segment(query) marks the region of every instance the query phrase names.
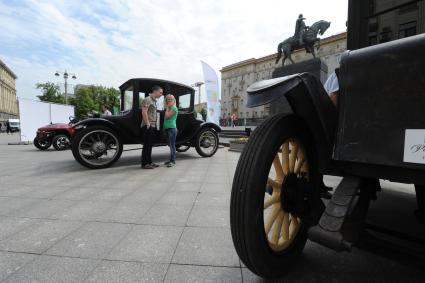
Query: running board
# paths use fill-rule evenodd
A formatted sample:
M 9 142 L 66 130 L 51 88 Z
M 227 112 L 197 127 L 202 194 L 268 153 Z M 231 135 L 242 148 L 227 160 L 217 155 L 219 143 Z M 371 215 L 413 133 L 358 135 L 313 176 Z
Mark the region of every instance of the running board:
M 358 194 L 363 182 L 362 178 L 352 177 L 344 177 L 340 184 L 339 184 L 320 219 L 318 225 L 311 227 L 308 232 L 309 239 L 320 244 L 337 251 L 350 251 L 351 249 L 352 243 L 345 239 L 342 230 L 344 224 L 350 211 L 354 200 Z

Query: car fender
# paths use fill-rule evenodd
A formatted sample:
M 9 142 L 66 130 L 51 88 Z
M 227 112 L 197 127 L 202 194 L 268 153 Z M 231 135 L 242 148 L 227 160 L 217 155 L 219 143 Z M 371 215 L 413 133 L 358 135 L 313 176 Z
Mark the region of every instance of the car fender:
M 211 128 L 218 133 L 222 131 L 221 128 L 221 127 L 214 123 L 210 122 L 204 122 L 200 124 L 198 129 L 196 131 L 195 130 L 191 136 L 191 144 L 193 147 L 196 143 L 196 139 L 200 131 L 205 128 Z
M 222 131 L 221 128 L 221 127 L 214 123 L 210 122 L 205 122 L 201 124 L 199 129 L 198 132 L 202 129 L 205 128 L 211 128 L 213 129 L 218 133 Z
M 337 124 L 338 114 L 337 108 L 333 104 L 329 97 L 318 80 L 310 74 L 303 73 L 275 79 L 257 82 L 250 86 L 247 90 L 248 94 L 247 107 L 255 107 L 266 104 L 270 104 L 271 114 L 283 113 L 294 114 L 303 120 L 308 127 L 314 139 L 318 156 L 319 166 L 319 171 L 323 172 L 328 168 L 332 155 L 335 132 Z
M 91 118 L 80 121 L 72 126 L 74 127 L 72 127 L 75 131 L 75 133 L 88 127 L 93 126 L 99 125 L 108 127 L 110 128 L 117 133 L 118 137 L 119 138 L 123 138 L 127 139 L 128 135 L 126 134 L 120 129 L 112 122 L 109 120 L 102 118 Z

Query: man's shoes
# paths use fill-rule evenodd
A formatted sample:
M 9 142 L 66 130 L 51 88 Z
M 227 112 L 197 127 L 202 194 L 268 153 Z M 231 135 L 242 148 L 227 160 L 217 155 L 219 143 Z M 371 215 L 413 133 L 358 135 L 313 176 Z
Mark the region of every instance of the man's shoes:
M 163 163 L 165 164 L 163 165 L 167 165 L 171 163 L 171 161 L 168 161 Z
M 154 163 L 149 164 L 154 168 L 160 167 L 159 166 L 159 165 Z
M 151 165 L 151 164 L 148 164 L 144 165 L 140 168 L 145 169 L 153 169 L 156 168 Z
M 174 161 L 170 161 L 167 165 L 168 168 L 175 166 L 175 162 Z

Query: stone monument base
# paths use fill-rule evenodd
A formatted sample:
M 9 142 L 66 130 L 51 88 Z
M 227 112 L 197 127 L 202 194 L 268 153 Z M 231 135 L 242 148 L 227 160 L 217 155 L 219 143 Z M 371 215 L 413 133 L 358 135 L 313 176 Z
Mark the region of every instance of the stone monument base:
M 288 63 L 288 65 L 282 66 L 275 69 L 272 74 L 272 78 L 275 78 L 294 74 L 299 73 L 309 72 L 319 80 L 322 84 L 326 81 L 328 70 L 327 65 L 319 58 L 309 60 L 300 62 L 294 64 Z M 285 62 L 289 62 L 288 60 Z

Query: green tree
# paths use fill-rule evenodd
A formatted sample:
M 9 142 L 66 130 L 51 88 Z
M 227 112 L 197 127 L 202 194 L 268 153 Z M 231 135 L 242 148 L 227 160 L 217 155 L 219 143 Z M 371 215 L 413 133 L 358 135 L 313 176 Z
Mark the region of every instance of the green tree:
M 89 86 L 83 86 L 76 89 L 74 93 L 75 97 L 68 97 L 68 103 L 75 106 L 75 114 L 77 118 L 81 118 L 85 117 L 90 113 L 95 111 L 101 113 L 103 104 L 109 107 L 112 112 L 115 107 L 119 109 L 120 103 L 120 92 L 116 88 L 91 85 Z M 44 83 L 37 83 L 36 88 L 42 90 L 42 95 L 36 96 L 42 101 L 54 103 L 65 103 L 64 95 L 60 93 L 60 87 L 50 82 Z
M 103 86 L 84 86 L 77 89 L 75 93 L 75 98 L 72 99 L 71 102 L 75 107 L 76 118 L 81 118 L 88 115 L 89 113 L 94 111 L 98 112 L 102 112 L 102 105 L 107 105 L 112 111 L 115 106 L 119 108 L 120 100 L 120 93 L 118 89 L 112 88 L 107 88 Z
M 38 89 L 42 91 L 42 95 L 41 95 L 36 96 L 42 101 L 50 102 L 55 103 L 64 103 L 65 99 L 63 95 L 61 93 L 60 95 L 60 90 L 59 86 L 51 82 L 48 82 L 44 83 L 37 83 L 36 85 L 36 89 Z

